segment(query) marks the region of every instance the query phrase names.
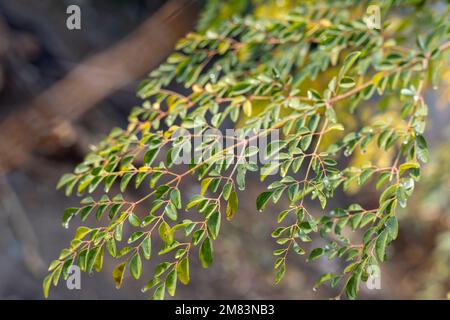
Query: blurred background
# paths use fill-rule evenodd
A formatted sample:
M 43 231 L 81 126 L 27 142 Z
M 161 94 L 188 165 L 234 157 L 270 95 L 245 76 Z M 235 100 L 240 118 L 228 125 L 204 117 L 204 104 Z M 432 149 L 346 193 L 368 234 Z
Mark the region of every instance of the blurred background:
M 138 83 L 171 52 L 177 40 L 194 28 L 216 23 L 236 10 L 243 10 L 249 1 L 216 1 L 210 1 L 206 7 L 208 14 L 198 15 L 205 7 L 204 1 L 174 0 L 81 0 L 77 1 L 45 0 L 0 0 L 0 299 L 43 299 L 41 285 L 48 264 L 70 240 L 77 225 L 71 226 L 70 231 L 63 229 L 60 222 L 63 210 L 78 203 L 76 197 L 68 198 L 54 189 L 61 174 L 71 171 L 88 151 L 90 145 L 95 144 L 115 126 L 126 126 L 126 117 L 133 106 L 140 103 L 135 93 Z M 400 212 L 400 237 L 389 249 L 389 259 L 382 267 L 381 290 L 362 289 L 361 299 L 447 299 L 450 291 L 450 138 L 449 85 L 450 73 L 447 67 L 442 74 L 444 81 L 437 91 L 429 90 L 426 96 L 431 112 L 427 135 L 431 145 L 432 161 L 426 167 L 424 176 L 406 210 Z M 248 201 L 241 201 L 239 213 L 233 221 L 223 225 L 222 240 L 217 242 L 215 264 L 206 271 L 194 263 L 191 267 L 191 284 L 178 287 L 176 299 L 324 299 L 336 293 L 325 287 L 316 292 L 311 289 L 319 274 L 330 271 L 336 262 L 321 259 L 307 264 L 301 256 L 291 256 L 285 279 L 277 286 L 273 285 L 273 251 L 275 244 L 270 235 L 277 221 L 270 212 L 279 212 L 283 206 L 268 208 L 264 214 L 257 214 L 253 199 L 263 190 L 255 176 L 247 190 Z M 127 280 L 119 291 L 115 289 L 110 275 L 115 263 L 107 258 L 103 272 L 90 276 L 82 273 L 81 290 L 69 290 L 62 284 L 51 290 L 50 299 L 146 299 L 139 289 L 145 283 Z M 67 30 L 67 7 L 72 4 L 81 6 L 82 30 Z M 283 11 L 286 1 L 269 1 L 271 5 L 255 0 L 254 9 L 261 15 Z M 337 206 L 349 203 L 349 197 L 342 195 L 334 201 Z M 369 201 L 377 195 L 368 191 L 359 201 Z

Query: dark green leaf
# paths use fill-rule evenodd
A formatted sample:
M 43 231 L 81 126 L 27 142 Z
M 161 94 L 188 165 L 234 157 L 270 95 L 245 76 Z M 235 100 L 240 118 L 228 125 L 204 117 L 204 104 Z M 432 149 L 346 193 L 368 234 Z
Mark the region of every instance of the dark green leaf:
M 210 266 L 213 261 L 213 249 L 212 242 L 210 238 L 206 238 L 202 243 L 199 252 L 199 259 L 203 268 L 207 268 Z

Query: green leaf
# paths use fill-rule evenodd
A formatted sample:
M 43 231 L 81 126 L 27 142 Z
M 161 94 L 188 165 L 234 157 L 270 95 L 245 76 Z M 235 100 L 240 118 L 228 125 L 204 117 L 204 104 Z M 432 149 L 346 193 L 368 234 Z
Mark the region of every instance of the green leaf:
M 52 282 L 55 287 L 56 286 L 58 285 L 58 282 L 62 272 L 62 266 L 58 267 L 53 273 L 53 275 Z
M 164 212 L 168 218 L 172 220 L 172 221 L 176 221 L 178 216 L 177 214 L 177 210 L 174 204 L 171 202 L 170 204 L 169 202 L 165 208 Z
M 274 192 L 267 191 L 262 193 L 257 197 L 256 203 L 257 209 L 257 210 L 261 212 L 265 207 L 271 197 L 273 193 Z
M 58 260 L 53 260 L 50 265 L 48 269 L 49 272 L 54 270 L 56 267 L 60 265 L 60 261 Z
M 342 88 L 350 88 L 354 86 L 355 86 L 355 82 L 353 78 L 349 77 L 344 77 L 340 80 L 339 85 Z
M 327 107 L 325 111 L 325 115 L 330 122 L 332 123 L 336 123 L 337 122 L 337 118 L 336 113 L 333 107 Z
M 134 173 L 125 173 L 121 179 L 120 186 L 120 191 L 124 193 L 131 179 L 134 175 Z
M 312 141 L 312 134 L 308 134 L 308 135 L 303 136 L 300 142 L 300 146 L 303 151 L 307 151 Z
M 177 275 L 177 273 L 175 269 L 174 269 L 167 275 L 165 283 L 165 287 L 167 288 L 167 292 L 168 292 L 170 296 L 174 296 L 176 291 Z
M 180 246 L 180 243 L 176 241 L 175 240 L 172 244 L 168 245 L 164 245 L 158 253 L 160 255 L 165 254 L 169 252 L 170 252 L 176 248 Z
M 278 284 L 283 278 L 285 274 L 286 269 L 286 265 L 283 263 L 279 268 L 276 274 L 275 279 L 275 283 Z
M 118 289 L 121 287 L 123 280 L 124 273 L 126 265 L 126 262 L 122 262 L 115 267 L 112 273 L 113 280 L 117 289 Z
M 232 184 L 231 182 L 227 182 L 223 188 L 223 196 L 224 200 L 228 200 L 231 194 L 232 188 Z
M 429 160 L 429 155 L 427 147 L 427 143 L 425 139 L 422 135 L 418 135 L 416 138 L 417 152 L 417 158 L 424 163 L 427 163 Z
M 358 180 L 358 184 L 361 185 L 362 185 L 367 182 L 372 175 L 373 175 L 374 171 L 374 169 L 370 168 L 366 169 L 364 169 L 360 175 Z
M 396 185 L 392 185 L 388 187 L 387 187 L 380 196 L 379 203 L 382 205 L 385 201 L 389 199 L 394 195 L 397 188 L 397 186 Z
M 197 245 L 201 240 L 205 234 L 207 232 L 203 229 L 198 229 L 200 230 L 195 231 L 192 236 L 192 241 L 194 245 Z
M 169 225 L 164 221 L 163 221 L 160 226 L 159 225 L 158 232 L 160 237 L 166 244 L 171 245 L 174 240 L 172 231 Z
M 182 208 L 181 199 L 181 195 L 179 189 L 173 189 L 170 194 L 170 198 L 172 202 L 178 210 Z
M 178 263 L 177 268 L 177 274 L 180 281 L 185 285 L 187 285 L 188 284 L 190 280 L 189 269 L 189 262 L 188 258 L 184 258 Z
M 84 227 L 82 226 L 77 229 L 77 230 L 74 237 L 75 240 L 81 240 L 88 234 L 92 231 L 90 228 Z
M 152 237 L 148 236 L 142 241 L 141 246 L 141 247 L 143 254 L 144 258 L 148 260 L 150 259 L 151 255 L 151 238 Z
M 319 287 L 319 286 L 328 281 L 335 279 L 337 277 L 339 277 L 335 274 L 331 273 L 328 273 L 321 275 L 319 279 L 315 282 L 314 287 L 315 288 Z
M 104 253 L 103 247 L 99 247 L 96 256 L 94 263 L 94 268 L 96 272 L 100 272 L 101 271 L 103 267 Z
M 163 284 L 156 289 L 152 297 L 151 296 L 151 300 L 162 300 L 164 299 L 165 289 L 165 285 Z
M 247 99 L 243 104 L 243 111 L 246 116 L 249 117 L 252 115 L 252 105 L 251 101 Z
M 109 254 L 113 257 L 115 257 L 117 252 L 116 242 L 115 241 L 113 237 L 106 242 L 106 248 Z
M 315 260 L 322 256 L 324 254 L 324 250 L 321 248 L 316 248 L 312 250 L 308 258 L 309 261 Z
M 231 220 L 237 211 L 238 209 L 238 200 L 237 193 L 234 191 L 233 190 L 230 194 L 227 204 L 226 215 L 228 220 Z
M 203 268 L 208 268 L 211 264 L 213 261 L 213 249 L 212 242 L 210 238 L 206 238 L 202 243 L 199 252 L 199 259 Z
M 357 274 L 353 274 L 349 279 L 346 284 L 345 289 L 346 294 L 349 299 L 352 299 L 350 300 L 356 299 L 359 289 L 360 278 Z
M 130 263 L 130 272 L 134 279 L 136 279 L 136 280 L 140 278 L 142 270 L 142 261 L 139 253 L 137 253 L 131 258 Z
M 78 214 L 79 210 L 79 208 L 68 208 L 63 212 L 62 224 L 64 228 L 68 228 L 70 220 L 76 215 Z
M 144 166 L 150 166 L 156 157 L 159 151 L 159 148 L 153 148 L 155 149 L 151 149 L 146 152 L 143 158 L 143 162 Z
M 203 179 L 200 184 L 201 184 L 201 189 L 200 194 L 203 196 L 206 192 L 209 186 L 213 180 L 213 178 L 205 178 L 207 179 Z
M 408 162 L 401 164 L 399 167 L 399 175 L 401 175 L 406 171 L 410 169 L 416 169 L 420 168 L 420 167 L 419 163 L 415 162 Z
M 351 53 L 344 59 L 343 65 L 339 73 L 339 79 L 342 79 L 344 76 L 357 60 L 361 53 L 360 51 L 356 51 Z
M 171 263 L 167 262 L 163 262 L 161 263 L 160 263 L 156 266 L 154 274 L 155 277 L 158 277 L 168 270 L 169 267 L 170 269 Z
M 208 233 L 214 241 L 217 237 L 220 229 L 221 220 L 221 216 L 219 211 L 214 211 L 209 217 L 207 221 L 207 225 Z
M 231 95 L 236 96 L 241 95 L 251 90 L 251 84 L 246 82 L 241 82 L 237 84 L 232 88 Z
M 90 249 L 87 255 L 86 262 L 86 271 L 89 273 L 91 273 L 94 267 L 95 261 L 96 263 L 97 256 L 99 253 L 101 248 L 99 247 L 95 248 Z
M 275 161 L 269 161 L 271 162 L 267 163 L 261 167 L 260 172 L 260 180 L 263 181 L 270 175 L 274 173 L 279 168 L 280 164 L 279 162 Z M 312 136 L 308 136 L 303 138 L 301 143 L 302 143 L 304 139 Z
M 64 174 L 60 179 L 57 185 L 57 189 L 59 189 L 68 184 L 76 179 L 76 175 L 69 173 L 68 174 Z
M 304 255 L 305 254 L 305 250 L 299 246 L 296 242 L 294 242 L 293 247 L 294 252 L 300 255 Z
M 127 242 L 129 244 L 130 244 L 136 241 L 142 237 L 143 235 L 144 237 L 144 232 L 140 231 L 135 231 L 137 232 L 133 232 L 129 238 Z
M 51 273 L 44 278 L 43 283 L 43 289 L 44 297 L 47 298 L 48 298 L 49 290 L 50 287 L 52 282 L 53 274 L 54 273 Z
M 397 217 L 393 216 L 386 221 L 386 224 L 388 232 L 390 239 L 394 240 L 397 238 L 398 232 L 398 222 Z
M 140 223 L 139 219 L 135 214 L 131 213 L 128 217 L 128 219 L 131 225 L 135 227 L 139 227 L 141 223 Z
M 377 177 L 376 182 L 376 189 L 380 189 L 383 184 L 388 180 L 390 176 L 390 172 L 383 172 Z
M 82 194 L 91 184 L 95 178 L 95 177 L 91 175 L 87 175 L 81 179 L 77 189 L 78 194 Z
M 89 253 L 88 249 L 83 249 L 78 255 L 78 259 L 77 263 L 80 268 L 81 271 L 86 271 L 87 258 L 86 260 L 86 258 L 88 253 Z
M 382 262 L 384 261 L 385 251 L 388 238 L 388 232 L 385 230 L 383 230 L 378 237 L 375 244 L 375 252 L 378 259 Z
M 289 210 L 284 210 L 278 215 L 277 222 L 277 223 L 281 223 L 286 217 L 289 213 Z
M 154 277 L 152 280 L 147 283 L 145 287 L 140 290 L 145 293 L 146 292 L 157 285 L 161 282 L 161 279 L 157 277 Z

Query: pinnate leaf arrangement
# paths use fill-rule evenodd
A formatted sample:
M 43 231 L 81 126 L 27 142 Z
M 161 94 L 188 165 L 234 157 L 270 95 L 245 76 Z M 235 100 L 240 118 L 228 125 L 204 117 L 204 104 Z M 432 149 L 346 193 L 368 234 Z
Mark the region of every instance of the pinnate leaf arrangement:
M 362 282 L 368 280 L 368 266 L 378 265 L 386 259 L 386 249 L 398 234 L 397 207 L 404 208 L 420 176 L 421 167 L 429 158 L 424 133 L 428 109 L 423 94 L 429 82 L 437 86 L 439 69 L 446 60 L 446 49 L 450 49 L 448 7 L 435 13 L 425 32 L 403 46 L 398 45 L 405 40 L 401 32 L 387 32 L 390 14 L 399 10 L 416 14 L 420 8 L 392 1 L 384 1 L 381 10 L 383 23 L 379 29 L 370 29 L 364 19 L 365 1 L 312 1 L 297 7 L 281 18 L 234 17 L 215 29 L 189 34 L 177 44 L 176 51 L 139 86 L 138 93 L 144 103 L 132 109 L 127 129 L 115 129 L 70 173 L 61 178 L 58 188 L 64 188 L 68 196 L 74 192 L 81 197 L 80 206 L 64 210 L 63 225 L 67 228 L 72 219 L 88 220 L 92 226 L 79 226 L 71 242 L 50 265 L 48 274 L 43 283 L 45 297 L 51 286 L 68 277 L 68 268 L 74 264 L 87 273 L 101 272 L 105 254 L 117 260 L 112 276 L 117 289 L 121 286 L 126 273 L 139 280 L 148 260 L 157 255 L 163 258 L 142 290 L 155 299 L 173 296 L 179 283 L 190 283 L 189 265 L 193 259 L 199 259 L 202 267 L 207 268 L 213 263 L 215 241 L 220 241 L 220 226 L 239 212 L 239 202 L 249 176 L 258 174 L 265 190 L 255 199 L 257 211 L 263 211 L 268 203 L 286 203 L 286 208 L 279 213 L 271 212 L 279 225 L 271 235 L 279 246 L 274 252 L 275 283 L 281 281 L 286 271 L 288 254 L 305 255 L 309 261 L 323 256 L 344 261 L 345 268 L 337 273 L 324 274 L 316 281 L 316 287 L 323 284 L 341 288 L 337 297 L 356 298 Z M 237 138 L 231 147 L 216 151 L 217 135 L 206 135 L 198 149 L 203 158 L 186 165 L 176 163 L 182 151 L 194 136 L 213 128 L 222 130 L 234 123 L 245 133 L 256 132 L 258 136 L 281 130 L 279 141 L 262 150 L 250 146 L 248 137 Z M 366 192 L 373 187 L 373 197 L 379 197 L 376 206 L 368 208 L 356 203 L 344 208 L 333 208 L 331 201 L 337 191 Z M 371 147 L 379 157 L 388 157 L 389 165 L 383 166 L 367 161 L 361 164 L 353 160 Z M 253 153 L 277 154 L 279 162 L 259 165 L 246 160 Z M 198 180 L 198 194 L 182 192 L 181 184 L 190 177 Z M 125 193 L 128 188 L 138 189 L 141 199 L 128 199 Z M 317 234 L 324 239 L 316 246 L 311 238 Z M 182 128 L 189 134 L 175 137 L 173 133 Z M 352 230 L 364 235 L 355 242 Z M 241 145 L 242 152 L 238 154 L 229 151 Z

